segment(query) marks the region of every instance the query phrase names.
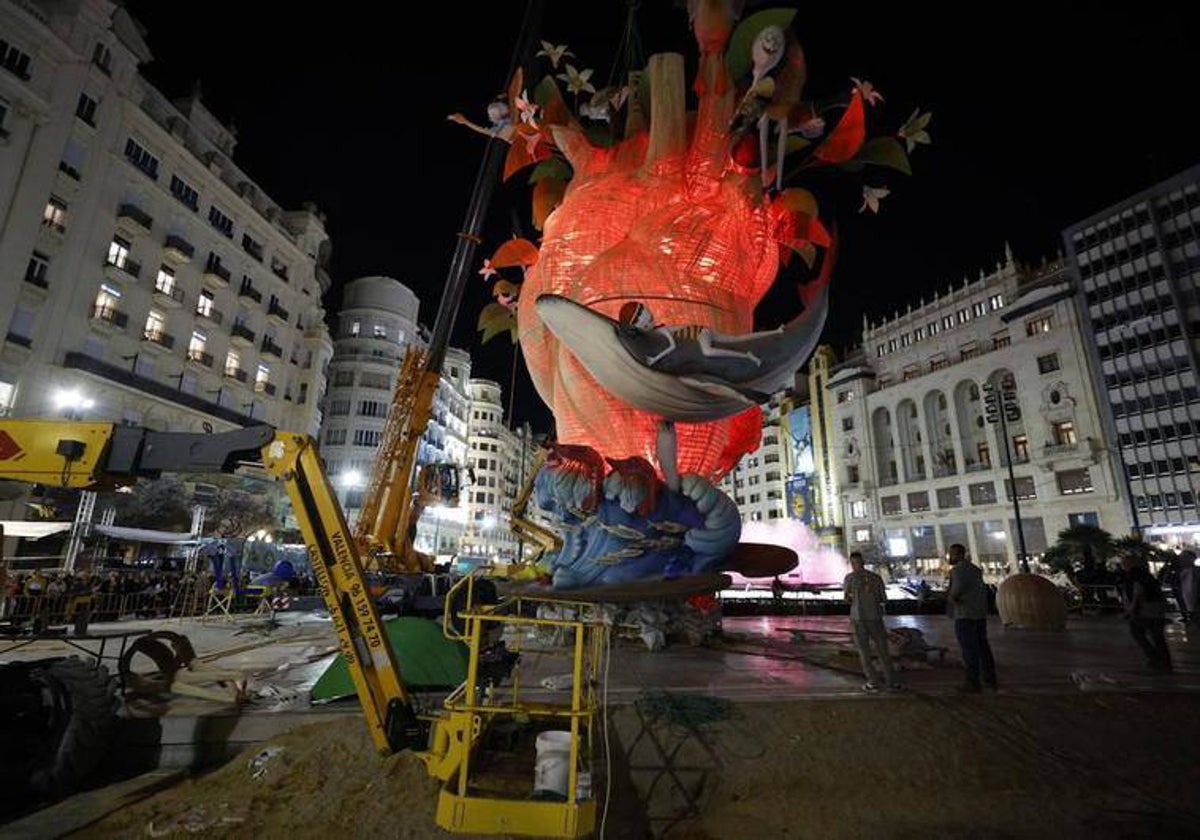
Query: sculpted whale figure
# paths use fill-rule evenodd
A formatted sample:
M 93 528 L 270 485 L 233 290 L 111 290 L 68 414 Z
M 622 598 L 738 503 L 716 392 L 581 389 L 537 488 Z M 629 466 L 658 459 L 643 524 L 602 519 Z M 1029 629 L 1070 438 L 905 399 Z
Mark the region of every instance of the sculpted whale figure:
M 643 312 L 632 312 L 629 322 L 615 320 L 565 297 L 549 294 L 539 296 L 536 301 L 537 314 L 602 387 L 627 403 L 672 421 L 703 422 L 724 418 L 766 401 L 770 394 L 790 385 L 797 370 L 805 363 L 817 345 L 828 313 L 828 277 L 834 260 L 827 258 L 820 277 L 811 285 L 804 311 L 793 321 L 777 330 L 739 335 L 724 335 L 693 327 L 652 326 Z

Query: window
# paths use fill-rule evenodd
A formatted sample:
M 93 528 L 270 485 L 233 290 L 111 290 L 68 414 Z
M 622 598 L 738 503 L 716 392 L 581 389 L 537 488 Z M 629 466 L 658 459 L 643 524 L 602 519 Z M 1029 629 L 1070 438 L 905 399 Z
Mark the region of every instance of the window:
M 1067 421 L 1052 423 L 1052 430 L 1053 440 L 1056 445 L 1074 445 L 1078 442 L 1073 422 Z
M 130 136 L 127 141 L 124 153 L 128 161 L 134 166 L 153 179 L 157 181 L 159 164 L 158 158 Z
M 225 214 L 214 205 L 209 209 L 208 220 L 212 226 L 228 238 L 232 238 L 233 234 L 233 222 L 231 218 Z
M 958 508 L 962 506 L 960 491 L 958 487 L 951 487 L 947 488 L 942 488 L 937 490 L 937 503 L 939 509 L 945 509 Z
M 1057 353 L 1049 354 L 1037 357 L 1039 373 L 1046 374 L 1060 370 L 1060 363 Z
M 357 318 L 351 322 L 349 333 L 353 338 L 359 336 L 361 328 L 361 323 Z
M 995 294 L 989 297 L 988 302 L 989 309 L 992 311 L 998 310 L 1004 306 L 1003 294 Z
M 921 491 L 922 492 L 911 493 L 907 494 L 908 508 L 910 512 L 922 512 L 930 510 L 929 492 Z
M 1068 513 L 1068 522 L 1071 527 L 1075 527 L 1081 525 L 1087 525 L 1099 527 L 1099 518 L 1097 512 L 1078 512 L 1078 513 Z
M 979 443 L 977 446 L 978 463 L 984 468 L 991 468 L 990 449 L 989 444 L 985 443 Z
M 927 326 L 928 335 L 931 337 L 937 335 L 939 331 L 939 324 L 935 321 L 931 321 Z
M 148 314 L 144 329 L 144 338 L 153 341 L 160 341 L 165 333 L 166 321 L 164 316 L 161 312 L 151 309 Z
M 227 354 L 224 371 L 227 376 L 234 376 L 241 371 L 241 362 L 240 355 L 237 350 L 230 349 Z
M 360 374 L 359 383 L 362 387 L 375 389 L 390 390 L 391 386 L 390 376 L 386 373 L 370 372 L 365 371 Z
M 1016 477 L 1017 498 L 1021 500 L 1037 499 L 1036 489 L 1033 478 L 1027 476 L 1025 477 Z M 1006 478 L 1004 482 L 1006 498 L 1009 502 L 1013 499 L 1012 482 Z
M 842 390 L 837 392 L 836 398 L 836 402 L 840 404 L 848 402 L 853 399 L 853 392 L 849 390 Z
M 877 357 L 884 357 L 886 350 L 885 346 L 881 344 L 876 349 L 876 353 Z
M 29 68 L 32 57 L 4 39 L 0 39 L 0 66 L 6 70 L 24 80 L 28 80 L 30 77 Z
M 865 518 L 867 515 L 867 502 L 864 500 L 859 500 L 851 503 L 851 517 L 858 519 Z
M 1029 460 L 1029 453 L 1028 436 L 1023 435 L 1016 435 L 1012 437 L 1012 455 L 1014 462 L 1023 462 Z
M 331 416 L 347 416 L 350 412 L 350 400 L 346 399 L 335 399 L 328 402 L 327 413 Z
M 76 116 L 87 124 L 94 127 L 97 107 L 98 103 L 85 93 L 81 93 L 77 105 Z
M 49 257 L 41 252 L 34 251 L 28 263 L 25 275 L 25 281 L 37 286 L 44 288 L 48 286 L 45 275 L 48 269 Z
M 102 284 L 95 301 L 94 317 L 110 320 L 115 316 L 122 292 L 107 284 Z
M 870 528 L 862 528 L 860 529 L 855 529 L 854 534 L 854 541 L 857 543 L 866 543 L 871 541 L 871 533 Z
M 973 341 L 962 345 L 960 348 L 960 360 L 964 361 L 975 357 L 979 355 L 979 349 L 978 342 Z
M 387 328 L 383 325 L 377 324 L 373 326 L 373 338 L 386 339 L 387 337 Z
M 854 427 L 854 421 L 852 417 L 846 417 L 842 419 L 842 427 L 843 431 L 852 431 Z
M 345 444 L 347 431 L 345 428 L 340 429 L 327 429 L 325 433 L 324 442 L 327 445 L 332 445 L 336 446 Z
M 175 287 L 175 274 L 172 268 L 165 265 L 161 265 L 156 278 L 155 285 L 156 290 L 164 294 L 170 295 L 173 291 Z
M 112 52 L 103 42 L 97 42 L 94 48 L 92 59 L 92 63 L 103 72 L 107 75 L 111 75 Z
M 1026 322 L 1026 335 L 1032 337 L 1044 333 L 1050 332 L 1053 328 L 1053 315 L 1049 313 L 1043 315 Z
M 107 259 L 108 264 L 115 266 L 119 268 L 124 268 L 129 255 L 130 243 L 126 240 L 118 236 L 114 236 L 109 249 Z
M 859 483 L 860 479 L 859 467 L 855 465 L 849 465 L 847 468 L 847 478 L 849 484 L 855 484 Z
M 15 384 L 5 381 L 0 381 L 0 416 L 8 416 L 12 408 L 15 397 L 16 389 Z
M 1006 332 L 1002 332 L 992 335 L 992 345 L 994 350 L 1003 348 L 1011 345 L 1011 336 Z
M 242 239 L 242 246 L 245 251 L 261 263 L 263 259 L 263 247 L 261 243 L 256 240 L 248 233 L 244 233 Z
M 358 415 L 362 416 L 379 418 L 386 417 L 388 408 L 387 403 L 367 400 L 368 401 L 360 401 L 358 407 Z
M 197 330 L 192 333 L 187 352 L 189 360 L 198 361 L 204 357 L 207 343 L 207 335 L 201 331 Z
M 887 496 L 880 499 L 881 511 L 883 515 L 895 515 L 901 513 L 900 496 Z
M 346 370 L 334 372 L 333 381 L 333 385 L 337 387 L 348 387 L 354 385 L 354 372 Z
M 355 446 L 372 447 L 378 446 L 380 440 L 381 434 L 380 430 L 360 429 L 356 429 L 354 435 L 353 442 Z
M 51 195 L 44 209 L 42 224 L 45 226 L 50 227 L 61 232 L 65 230 L 65 226 L 67 210 L 67 203 L 59 197 Z
M 27 347 L 31 347 L 33 327 L 36 315 L 35 311 L 18 304 L 15 308 L 7 331 L 6 340 Z
M 2 139 L 8 135 L 7 131 L 4 127 L 4 123 L 6 119 L 9 108 L 8 101 L 0 97 L 0 139 Z
M 197 306 L 196 310 L 197 314 L 208 317 L 212 317 L 214 302 L 215 299 L 213 293 L 207 290 L 201 290 L 197 300 Z
M 987 311 L 987 307 L 984 301 L 974 302 L 972 309 L 973 315 L 976 317 L 981 317 L 985 315 Z
M 198 210 L 199 198 L 198 191 L 177 175 L 173 174 L 171 178 L 170 187 L 170 191 L 173 196 L 182 203 L 194 211 Z
M 1090 471 L 1086 468 L 1079 468 L 1056 473 L 1056 480 L 1060 494 L 1068 495 L 1093 492 L 1094 488 L 1090 475 Z
M 255 379 L 256 390 L 260 391 L 265 390 L 270 381 L 271 371 L 269 366 L 260 363 L 257 367 Z
M 924 340 L 926 336 L 926 328 L 922 326 L 915 329 L 913 335 L 914 341 L 918 342 Z
M 969 485 L 968 489 L 970 501 L 972 505 L 994 504 L 997 500 L 995 485 L 993 482 L 982 482 Z
M 968 323 L 970 319 L 970 310 L 966 307 L 957 310 L 955 320 L 960 325 Z

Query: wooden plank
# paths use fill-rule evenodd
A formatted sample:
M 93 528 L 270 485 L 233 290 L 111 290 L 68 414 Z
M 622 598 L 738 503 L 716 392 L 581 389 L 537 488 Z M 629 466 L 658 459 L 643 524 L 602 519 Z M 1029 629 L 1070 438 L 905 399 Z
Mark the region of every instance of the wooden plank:
M 66 836 L 85 828 L 114 812 L 148 797 L 184 778 L 187 774 L 186 768 L 158 769 L 99 789 L 82 792 L 4 826 L 3 833 L 5 840 L 41 840 Z

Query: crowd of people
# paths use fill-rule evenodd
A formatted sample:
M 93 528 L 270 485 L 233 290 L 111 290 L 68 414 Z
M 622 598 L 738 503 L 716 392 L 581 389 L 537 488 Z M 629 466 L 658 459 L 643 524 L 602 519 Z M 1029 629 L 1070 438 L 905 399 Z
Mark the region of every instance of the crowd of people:
M 92 620 L 118 619 L 130 616 L 149 618 L 197 614 L 204 610 L 208 593 L 214 585 L 214 575 L 209 571 L 191 573 L 164 571 L 125 571 L 108 570 L 75 574 L 37 571 L 7 574 L 0 583 L 0 620 L 18 621 L 44 615 L 52 620 L 67 619 L 81 598 L 90 598 L 88 607 Z M 252 574 L 242 570 L 234 592 L 246 594 L 234 600 L 234 609 L 255 609 L 261 592 L 252 588 Z M 273 589 L 272 594 L 309 594 L 315 591 L 315 582 L 307 574 L 299 574 L 292 580 Z

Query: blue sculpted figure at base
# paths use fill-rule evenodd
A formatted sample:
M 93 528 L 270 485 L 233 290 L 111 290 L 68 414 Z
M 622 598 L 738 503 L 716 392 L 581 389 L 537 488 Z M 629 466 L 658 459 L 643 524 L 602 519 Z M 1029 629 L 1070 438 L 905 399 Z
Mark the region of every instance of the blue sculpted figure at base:
M 545 556 L 556 589 L 572 589 L 661 577 L 676 577 L 712 571 L 720 567 L 739 540 L 741 529 L 740 515 L 732 500 L 705 478 L 695 475 L 679 476 L 675 471 L 674 429 L 669 423 L 661 424 L 658 439 L 658 456 L 667 480 L 661 480 L 653 467 L 645 458 L 605 459 L 589 447 L 555 444 L 534 483 L 534 502 L 555 521 L 554 529 L 563 541 L 561 549 Z

